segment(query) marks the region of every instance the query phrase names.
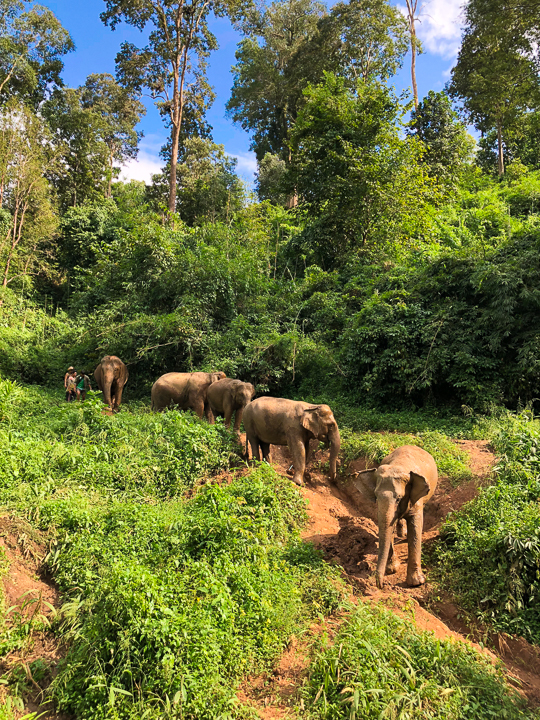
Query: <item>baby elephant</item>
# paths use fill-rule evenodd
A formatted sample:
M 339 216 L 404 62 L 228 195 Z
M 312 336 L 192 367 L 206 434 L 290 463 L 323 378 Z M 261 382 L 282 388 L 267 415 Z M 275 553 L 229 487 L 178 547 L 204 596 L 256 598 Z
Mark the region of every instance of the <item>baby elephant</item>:
M 337 424 L 329 405 L 315 405 L 304 402 L 279 398 L 261 397 L 248 404 L 244 412 L 244 426 L 246 430 L 246 455 L 248 440 L 251 447 L 253 458 L 260 460 L 259 447 L 261 448 L 264 460 L 269 461 L 271 444 L 288 446 L 293 458 L 294 471 L 293 480 L 297 485 L 303 485 L 303 478 L 306 464 L 309 460 L 311 439 L 328 440 L 330 444 L 330 478 L 335 479 L 337 458 L 340 447 L 340 436 Z
M 377 503 L 378 517 L 379 545 L 376 575 L 377 586 L 382 589 L 385 573 L 395 573 L 399 564 L 393 548 L 393 537 L 396 523 L 404 517 L 407 523 L 408 556 L 407 581 L 408 586 L 418 586 L 426 582 L 421 569 L 421 551 L 424 505 L 432 496 L 437 486 L 438 474 L 434 459 L 428 452 L 416 446 L 405 445 L 396 449 L 383 459 L 379 467 L 359 472 L 353 482 L 357 489 L 370 500 Z
M 235 412 L 234 432 L 239 433 L 243 413 L 246 406 L 251 400 L 255 393 L 255 388 L 251 383 L 247 383 L 234 379 L 226 378 L 214 383 L 208 388 L 207 395 L 209 404 L 213 415 L 223 414 L 225 418 L 225 426 L 229 428 L 233 412 Z

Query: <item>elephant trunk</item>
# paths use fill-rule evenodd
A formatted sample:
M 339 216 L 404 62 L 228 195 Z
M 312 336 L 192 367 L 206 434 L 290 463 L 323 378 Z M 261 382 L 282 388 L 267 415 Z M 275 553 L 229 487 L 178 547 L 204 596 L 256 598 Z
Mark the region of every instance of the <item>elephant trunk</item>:
M 385 574 L 393 538 L 393 528 L 392 523 L 395 516 L 395 508 L 391 501 L 383 497 L 378 499 L 377 503 L 378 509 L 378 519 L 379 545 L 377 566 L 376 573 L 376 582 L 379 589 L 383 588 L 384 578 Z
M 328 434 L 328 438 L 330 443 L 330 457 L 329 461 L 330 469 L 330 480 L 335 480 L 337 469 L 337 459 L 341 443 L 339 430 L 337 424 L 335 424 Z
M 114 375 L 112 371 L 104 371 L 102 375 L 102 379 L 103 389 L 102 388 L 104 402 L 107 406 L 111 407 L 112 400 L 111 393 L 112 384 L 114 379 Z

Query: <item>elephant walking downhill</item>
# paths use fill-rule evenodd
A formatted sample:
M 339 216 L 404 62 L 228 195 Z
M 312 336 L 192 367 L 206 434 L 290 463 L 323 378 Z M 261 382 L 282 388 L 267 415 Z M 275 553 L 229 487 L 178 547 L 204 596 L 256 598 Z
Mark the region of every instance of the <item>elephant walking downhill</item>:
M 128 369 L 121 359 L 116 356 L 105 355 L 101 360 L 94 372 L 94 377 L 98 387 L 103 394 L 103 399 L 110 409 L 116 411 L 121 403 L 123 390 L 129 376 Z
M 270 461 L 270 445 L 287 445 L 292 455 L 294 468 L 293 482 L 303 486 L 304 471 L 310 455 L 310 440 L 327 440 L 330 444 L 330 478 L 334 479 L 336 474 L 337 458 L 340 447 L 340 436 L 338 427 L 330 407 L 326 405 L 315 405 L 305 402 L 279 398 L 263 397 L 253 401 L 246 406 L 243 417 L 246 434 L 246 451 L 248 440 L 255 459 L 260 460 L 259 447 L 262 451 L 263 459 Z
M 176 406 L 183 410 L 191 409 L 202 419 L 205 414 L 209 421 L 213 423 L 213 416 L 208 402 L 207 393 L 209 386 L 226 377 L 225 373 L 221 372 L 210 373 L 202 372 L 184 373 L 173 372 L 162 375 L 154 384 L 151 391 L 151 408 L 156 411 L 163 410 L 169 407 Z
M 214 383 L 208 388 L 208 399 L 213 416 L 223 414 L 225 418 L 225 426 L 229 428 L 233 412 L 235 413 L 234 432 L 239 433 L 244 410 L 255 394 L 255 388 L 251 383 L 247 383 L 234 379 L 226 378 Z
M 432 497 L 437 485 L 438 476 L 437 467 L 433 458 L 428 452 L 416 446 L 406 445 L 398 448 L 382 460 L 379 467 L 359 472 L 353 482 L 357 489 L 366 497 L 377 504 L 378 518 L 379 544 L 376 578 L 377 586 L 382 589 L 385 574 L 396 572 L 399 563 L 394 550 L 393 543 L 394 531 L 398 522 L 405 518 L 407 525 L 408 557 L 407 580 L 408 586 L 417 586 L 426 582 L 421 567 L 421 551 L 424 505 Z

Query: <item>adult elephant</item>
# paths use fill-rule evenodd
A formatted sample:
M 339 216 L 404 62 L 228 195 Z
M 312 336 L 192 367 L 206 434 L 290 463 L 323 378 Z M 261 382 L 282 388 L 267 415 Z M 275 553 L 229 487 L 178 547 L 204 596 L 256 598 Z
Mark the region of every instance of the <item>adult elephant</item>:
M 384 459 L 379 467 L 359 472 L 353 482 L 357 489 L 366 497 L 377 504 L 379 544 L 376 578 L 377 586 L 382 589 L 385 573 L 396 573 L 399 563 L 393 547 L 394 530 L 398 522 L 404 518 L 407 523 L 408 556 L 407 581 L 408 586 L 417 586 L 426 582 L 421 567 L 421 551 L 424 505 L 432 497 L 437 485 L 438 475 L 436 463 L 431 455 L 423 449 L 416 446 L 405 445 L 396 449 Z
M 330 407 L 324 404 L 318 405 L 286 399 L 269 397 L 261 397 L 249 403 L 245 409 L 243 419 L 246 432 L 246 451 L 248 440 L 255 459 L 260 460 L 259 447 L 262 451 L 263 459 L 270 461 L 270 445 L 287 445 L 292 455 L 294 468 L 293 481 L 299 485 L 303 485 L 304 471 L 310 455 L 310 440 L 328 440 L 330 444 L 330 478 L 335 479 L 337 458 L 340 447 L 340 436 L 338 427 Z
M 225 425 L 228 429 L 231 422 L 233 411 L 235 414 L 234 432 L 239 433 L 243 413 L 246 406 L 251 400 L 255 393 L 255 387 L 250 383 L 246 383 L 236 379 L 224 378 L 210 385 L 207 394 L 209 404 L 213 415 L 223 414 L 225 418 Z
M 115 356 L 106 355 L 101 360 L 94 372 L 94 377 L 98 387 L 103 394 L 103 399 L 112 411 L 117 410 L 121 402 L 123 390 L 128 379 L 129 375 L 128 370 L 126 366 L 119 357 Z
M 154 384 L 151 391 L 151 406 L 153 410 L 159 411 L 172 406 L 177 406 L 182 410 L 191 409 L 201 418 L 206 414 L 207 419 L 212 423 L 213 417 L 208 403 L 207 392 L 210 385 L 226 377 L 225 372 L 218 372 L 212 373 L 200 372 L 186 373 L 173 372 L 162 375 Z

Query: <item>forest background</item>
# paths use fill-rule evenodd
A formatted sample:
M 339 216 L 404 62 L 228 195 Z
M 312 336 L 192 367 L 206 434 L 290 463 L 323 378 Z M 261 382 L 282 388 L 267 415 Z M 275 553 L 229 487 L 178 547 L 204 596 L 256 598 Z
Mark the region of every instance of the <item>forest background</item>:
M 64 86 L 61 75 L 64 55 L 73 49 L 71 37 L 48 8 L 3 0 L 1 17 L 0 266 L 3 322 L 1 372 L 28 382 L 57 383 L 67 362 L 92 369 L 104 352 L 121 355 L 131 368 L 131 393 L 143 395 L 157 376 L 170 369 L 222 369 L 275 394 L 347 390 L 352 400 L 419 405 L 445 403 L 486 409 L 490 403 L 525 404 L 538 396 L 537 326 L 538 72 L 535 40 L 536 17 L 516 4 L 507 28 L 499 27 L 497 2 L 467 5 L 463 42 L 447 91 L 408 100 L 391 90 L 392 76 L 422 50 L 414 32 L 418 7 L 407 16 L 383 0 L 323 5 L 302 0 L 256 8 L 252 5 L 195 3 L 175 17 L 175 4 L 163 3 L 163 19 L 153 8 L 162 4 L 104 3 L 103 22 L 145 27 L 147 45 L 122 44 L 117 57 L 117 77 L 94 73 L 79 89 Z M 211 13 L 228 16 L 242 32 L 228 112 L 232 120 L 250 132 L 258 166 L 254 199 L 235 173 L 235 161 L 213 142 L 205 114 L 214 97 L 206 78 L 207 61 L 217 42 L 207 25 Z M 171 138 L 162 150 L 164 169 L 150 184 L 115 181 L 120 165 L 137 154 L 142 92 L 153 97 Z M 463 122 L 474 123 L 481 137 L 475 143 Z

